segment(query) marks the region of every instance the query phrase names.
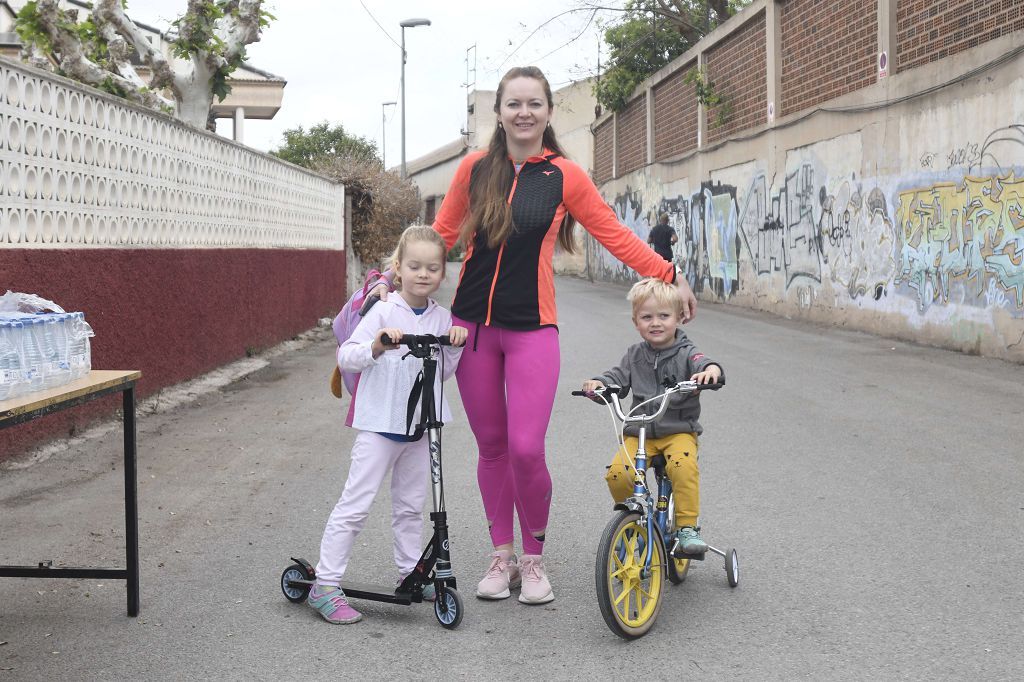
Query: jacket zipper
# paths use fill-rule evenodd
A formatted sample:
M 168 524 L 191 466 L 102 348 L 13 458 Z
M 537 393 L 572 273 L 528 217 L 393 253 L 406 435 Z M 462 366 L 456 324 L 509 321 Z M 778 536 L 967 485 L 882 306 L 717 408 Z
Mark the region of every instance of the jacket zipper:
M 485 322 L 485 326 L 490 326 L 492 317 L 493 307 L 493 298 L 500 269 L 505 243 L 500 247 L 488 299 L 487 314 Z M 514 179 L 507 202 L 511 204 L 518 182 L 518 177 L 521 171 L 522 167 L 525 167 L 525 161 L 519 170 L 515 171 Z

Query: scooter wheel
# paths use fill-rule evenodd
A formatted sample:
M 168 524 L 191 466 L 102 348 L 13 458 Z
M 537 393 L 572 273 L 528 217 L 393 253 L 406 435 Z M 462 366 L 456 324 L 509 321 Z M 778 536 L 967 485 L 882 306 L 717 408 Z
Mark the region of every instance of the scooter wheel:
M 300 603 L 306 600 L 312 586 L 308 585 L 294 584 L 294 581 L 311 581 L 312 577 L 301 564 L 292 564 L 285 569 L 281 576 L 281 588 L 284 595 L 288 600 L 294 603 Z
M 736 587 L 739 582 L 739 564 L 737 554 L 735 549 L 730 549 L 727 553 L 725 560 L 725 568 L 730 587 Z
M 463 599 L 455 588 L 445 587 L 437 593 L 434 603 L 434 611 L 437 619 L 441 626 L 447 629 L 455 629 L 461 623 L 464 613 Z

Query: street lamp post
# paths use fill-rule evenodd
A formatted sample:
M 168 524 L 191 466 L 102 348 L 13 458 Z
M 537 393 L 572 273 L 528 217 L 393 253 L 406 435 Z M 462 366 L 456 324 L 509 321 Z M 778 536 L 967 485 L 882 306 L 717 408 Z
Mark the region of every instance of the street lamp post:
M 395 105 L 398 103 L 394 101 L 382 102 L 382 130 L 381 153 L 381 159 L 385 170 L 387 169 L 386 160 L 386 107 Z
M 406 111 L 405 100 L 405 68 L 406 60 L 405 37 L 405 29 L 420 26 L 427 26 L 431 25 L 431 20 L 423 18 L 406 19 L 400 23 L 401 29 L 401 79 L 400 83 L 401 101 L 401 176 L 404 180 L 407 176 L 406 159 L 405 130 Z

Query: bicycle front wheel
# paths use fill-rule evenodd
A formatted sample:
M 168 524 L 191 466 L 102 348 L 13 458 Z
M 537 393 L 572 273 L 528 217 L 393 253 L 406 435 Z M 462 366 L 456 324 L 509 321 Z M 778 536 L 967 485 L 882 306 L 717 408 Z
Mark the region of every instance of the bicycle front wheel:
M 649 538 L 648 529 L 637 512 L 619 511 L 607 524 L 602 534 L 598 550 L 595 577 L 598 600 L 602 615 L 609 628 L 620 637 L 632 639 L 642 636 L 653 626 L 661 606 L 665 576 L 666 552 L 660 537 Z M 650 566 L 646 564 L 647 548 L 649 544 L 653 546 Z

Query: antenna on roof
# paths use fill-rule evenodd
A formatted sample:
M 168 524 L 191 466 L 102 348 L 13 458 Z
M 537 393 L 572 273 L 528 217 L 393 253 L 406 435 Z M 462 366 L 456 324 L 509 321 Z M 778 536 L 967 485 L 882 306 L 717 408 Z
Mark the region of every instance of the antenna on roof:
M 474 106 L 469 103 L 470 90 L 475 87 L 477 74 L 477 45 L 473 43 L 466 51 L 465 64 L 466 62 L 466 81 L 464 85 L 466 89 L 467 112 L 466 119 L 466 127 L 459 132 L 466 138 L 467 144 L 469 141 L 469 137 L 473 132 L 470 128 L 470 120 L 474 113 Z

